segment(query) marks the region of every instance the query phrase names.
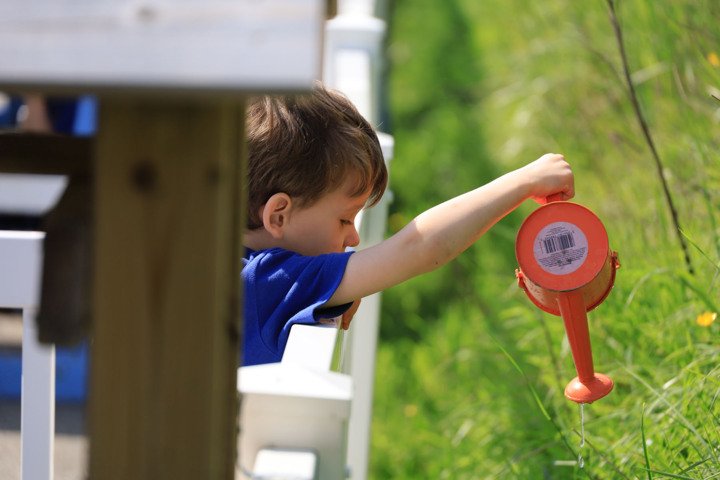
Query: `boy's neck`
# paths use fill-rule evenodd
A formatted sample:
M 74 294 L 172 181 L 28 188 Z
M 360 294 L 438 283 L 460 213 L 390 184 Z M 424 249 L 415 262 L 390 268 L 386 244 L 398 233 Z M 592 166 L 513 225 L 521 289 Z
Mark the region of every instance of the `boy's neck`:
M 275 239 L 263 228 L 259 228 L 255 230 L 245 230 L 243 237 L 243 244 L 244 246 L 256 251 L 263 250 L 280 246 L 276 239 Z

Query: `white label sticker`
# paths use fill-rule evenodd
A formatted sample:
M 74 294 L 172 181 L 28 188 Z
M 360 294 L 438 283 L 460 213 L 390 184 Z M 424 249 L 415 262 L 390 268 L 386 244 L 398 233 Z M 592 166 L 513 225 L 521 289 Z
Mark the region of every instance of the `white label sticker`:
M 544 227 L 536 236 L 533 247 L 535 259 L 544 271 L 557 275 L 564 275 L 574 272 L 585 262 L 588 252 L 588 243 L 585 234 L 576 225 L 566 222 L 555 222 Z

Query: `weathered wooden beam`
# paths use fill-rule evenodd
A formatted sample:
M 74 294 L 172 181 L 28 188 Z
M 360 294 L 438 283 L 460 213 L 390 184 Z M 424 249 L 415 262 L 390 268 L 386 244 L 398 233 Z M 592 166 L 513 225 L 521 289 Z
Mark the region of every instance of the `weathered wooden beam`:
M 45 134 L 9 132 L 0 134 L 0 173 L 58 174 L 87 176 L 91 175 L 92 169 L 93 140 L 89 138 L 65 136 L 53 134 Z
M 89 478 L 116 479 L 232 479 L 234 474 L 238 412 L 236 382 L 240 321 L 240 227 L 243 221 L 242 174 L 244 112 L 242 103 L 194 103 L 102 100 L 100 114 L 100 129 L 96 142 L 96 221 L 95 314 L 89 415 L 90 437 Z

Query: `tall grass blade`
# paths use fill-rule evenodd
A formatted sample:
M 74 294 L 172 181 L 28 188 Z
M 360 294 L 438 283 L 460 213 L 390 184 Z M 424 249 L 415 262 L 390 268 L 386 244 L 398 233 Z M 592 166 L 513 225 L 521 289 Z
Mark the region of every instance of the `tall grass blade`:
M 525 381 L 537 405 L 545 418 L 555 424 L 554 420 L 551 417 L 542 402 L 538 393 L 523 370 L 508 351 L 495 339 L 493 337 L 493 340 L 501 351 L 508 359 L 517 371 L 521 374 Z
M 681 470 L 680 474 L 683 474 L 689 472 L 699 466 L 702 465 L 710 460 L 710 458 L 705 458 L 692 464 L 682 470 Z
M 681 283 L 694 292 L 698 297 L 705 305 L 708 309 L 714 312 L 718 312 L 718 306 L 709 294 L 702 288 L 698 286 L 694 280 L 694 277 L 690 277 L 690 275 L 684 272 L 678 272 L 677 276 Z
M 620 55 L 625 79 L 628 89 L 632 105 L 646 142 L 651 152 L 666 201 L 684 257 L 687 269 L 690 274 L 694 276 L 694 270 L 688 248 L 682 235 L 680 225 L 678 213 L 673 200 L 664 171 L 664 167 L 656 147 L 645 117 L 642 111 L 631 75 L 622 30 L 616 14 L 615 4 L 615 0 L 607 0 L 611 22 L 615 35 Z
M 718 458 L 712 446 L 708 444 L 707 440 L 702 436 L 692 424 L 687 417 L 682 414 L 678 409 L 676 405 L 671 404 L 664 395 L 658 391 L 643 378 L 629 368 L 622 368 L 643 385 L 657 397 L 657 401 L 666 406 L 676 420 L 695 436 L 699 443 L 703 445 L 717 464 Z
M 647 447 L 647 443 L 646 439 L 644 423 L 645 413 L 645 405 L 644 402 L 642 407 L 641 424 L 641 436 L 643 451 L 645 462 L 645 469 L 647 473 L 648 480 L 654 480 L 652 475 L 653 471 L 650 467 L 650 462 Z
M 720 271 L 720 261 L 714 260 L 701 248 L 681 229 L 680 232 L 693 247 L 717 270 Z
M 656 470 L 646 469 L 649 475 L 653 473 L 667 477 L 671 478 L 687 480 L 697 480 L 692 477 L 690 477 L 682 475 L 659 471 Z
M 717 232 L 717 223 L 715 219 L 715 210 L 713 206 L 710 194 L 707 188 L 702 185 L 701 190 L 710 222 L 710 231 L 713 237 L 714 242 L 715 246 L 716 254 L 720 259 L 720 237 Z

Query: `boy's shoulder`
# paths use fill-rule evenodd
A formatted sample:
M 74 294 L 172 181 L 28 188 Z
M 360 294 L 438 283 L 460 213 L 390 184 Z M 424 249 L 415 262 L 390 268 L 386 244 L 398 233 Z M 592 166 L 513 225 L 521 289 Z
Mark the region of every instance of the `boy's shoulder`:
M 286 268 L 294 263 L 294 259 L 299 256 L 297 253 L 280 248 L 274 248 L 258 250 L 254 250 L 246 247 L 245 254 L 242 259 L 242 275 L 245 281 L 254 281 L 259 277 L 270 275 L 275 271 Z
M 259 250 L 254 250 L 247 248 L 243 260 L 243 277 L 247 280 L 257 281 L 267 277 L 273 277 L 269 280 L 290 280 L 299 278 L 308 279 L 314 275 L 333 276 L 344 274 L 347 262 L 352 252 L 330 253 L 313 256 L 305 256 L 293 251 L 280 248 L 274 248 Z

